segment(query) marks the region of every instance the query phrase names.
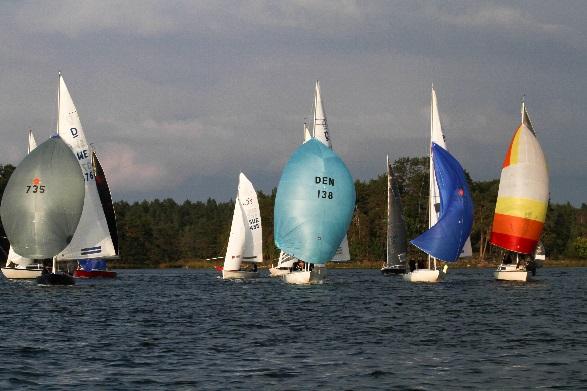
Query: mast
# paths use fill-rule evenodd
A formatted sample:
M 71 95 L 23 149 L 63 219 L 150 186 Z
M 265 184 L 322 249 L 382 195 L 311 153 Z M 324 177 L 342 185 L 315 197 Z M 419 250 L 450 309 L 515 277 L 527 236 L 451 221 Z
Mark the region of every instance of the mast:
M 429 211 L 428 228 L 432 227 L 433 218 L 432 214 L 435 213 L 435 190 L 436 190 L 435 186 L 434 169 L 432 151 L 432 141 L 434 137 L 434 108 L 436 103 L 435 94 L 434 88 L 432 83 L 431 96 L 430 123 L 430 141 L 428 150 L 429 156 L 429 202 L 428 209 Z M 431 267 L 431 260 L 432 256 L 428 255 L 428 269 L 432 268 Z M 436 261 L 434 258 L 434 267 L 436 270 Z
M 390 214 L 391 208 L 391 185 L 392 187 L 390 171 L 389 155 L 386 156 L 387 168 L 387 231 L 386 248 L 387 246 L 386 253 L 386 265 L 390 268 L 390 247 L 391 235 L 390 228 L 391 212 Z
M 60 91 L 61 77 L 61 73 L 59 70 L 58 75 L 58 81 L 57 100 L 57 118 L 56 129 L 56 133 L 59 134 L 59 130 L 60 102 Z

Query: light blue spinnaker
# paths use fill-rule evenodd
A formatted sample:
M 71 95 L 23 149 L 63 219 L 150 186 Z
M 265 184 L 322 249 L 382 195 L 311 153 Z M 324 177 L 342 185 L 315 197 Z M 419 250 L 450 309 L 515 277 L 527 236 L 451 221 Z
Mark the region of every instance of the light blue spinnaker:
M 347 167 L 335 152 L 316 139 L 312 139 L 298 147 L 287 163 L 278 185 L 274 211 L 274 233 L 276 246 L 288 254 L 311 263 L 321 264 L 331 260 L 344 237 L 351 221 L 355 203 L 355 192 L 353 180 Z
M 473 204 L 462 166 L 449 152 L 435 143 L 432 143 L 432 154 L 434 162 L 434 170 L 437 180 L 440 193 L 440 215 L 436 224 L 416 238 L 410 242 L 431 256 L 441 260 L 451 262 L 457 260 L 471 231 L 473 220 Z

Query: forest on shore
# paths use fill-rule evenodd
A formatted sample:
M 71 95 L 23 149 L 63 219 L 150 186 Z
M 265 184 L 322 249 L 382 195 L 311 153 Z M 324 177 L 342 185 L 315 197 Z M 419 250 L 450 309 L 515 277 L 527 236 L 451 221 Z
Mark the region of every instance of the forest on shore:
M 112 263 L 115 267 L 179 267 L 205 261 L 221 265 L 222 259 L 210 259 L 224 256 L 230 231 L 234 202 L 218 202 L 213 199 L 195 202 L 187 200 L 180 204 L 171 199 L 136 202 L 117 201 L 113 204 L 116 211 L 121 259 Z M 352 259 L 361 262 L 380 262 L 385 259 L 386 231 L 387 175 L 383 173 L 376 178 L 365 181 L 356 181 L 357 202 L 352 222 L 348 232 L 349 245 Z M 587 259 L 587 203 L 575 208 L 571 203 L 562 204 L 550 203 L 542 240 L 549 260 Z M 408 238 L 414 238 L 427 228 L 428 157 L 412 158 L 404 157 L 393 162 L 393 169 L 400 193 Z M 499 184 L 499 180 L 475 181 L 467 176 L 474 203 L 474 223 L 471 236 L 474 262 L 494 262 L 500 254 L 488 242 Z M 264 259 L 267 264 L 275 263 L 279 253 L 273 241 L 273 208 L 276 192 L 275 188 L 270 194 L 258 193 L 262 221 L 263 235 Z M 0 165 L 0 190 L 2 194 L 9 178 L 14 169 L 13 165 Z M 417 258 L 422 256 L 420 251 L 410 244 L 408 258 Z M 3 238 L 2 247 L 7 252 L 9 244 L 5 237 L 4 229 L 0 226 L 0 233 Z

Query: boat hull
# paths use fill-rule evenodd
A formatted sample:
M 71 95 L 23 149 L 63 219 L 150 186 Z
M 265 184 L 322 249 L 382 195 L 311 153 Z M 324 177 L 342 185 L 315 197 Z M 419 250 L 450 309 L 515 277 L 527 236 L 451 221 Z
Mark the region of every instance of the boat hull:
M 50 286 L 59 285 L 75 285 L 75 280 L 71 275 L 63 273 L 50 273 L 46 274 L 43 274 L 35 279 L 39 285 L 52 285 Z
M 322 267 L 316 267 L 310 271 L 303 270 L 299 271 L 293 271 L 289 273 L 282 276 L 285 282 L 292 284 L 315 284 L 322 283 L 326 277 L 326 268 Z
M 440 280 L 440 270 L 436 269 L 437 270 L 427 269 L 417 269 L 403 275 L 403 279 L 410 282 L 436 282 Z
M 392 266 L 385 266 L 380 269 L 381 273 L 385 276 L 387 276 L 405 274 L 407 268 L 403 265 L 394 265 Z
M 530 280 L 530 276 L 531 272 L 522 267 L 523 268 L 516 268 L 516 266 L 512 264 L 513 265 L 500 265 L 494 273 L 496 280 L 505 281 L 518 281 L 525 282 Z
M 269 276 L 272 277 L 280 277 L 285 275 L 291 273 L 291 269 L 289 268 L 281 268 L 273 267 L 269 269 Z
M 3 267 L 1 269 L 4 276 L 9 279 L 35 279 L 42 275 L 42 269 L 31 269 Z
M 103 270 L 93 270 L 89 271 L 83 270 L 75 270 L 73 277 L 76 278 L 90 279 L 93 278 L 115 278 L 117 275 L 117 273 L 113 271 Z
M 223 279 L 244 279 L 242 280 L 250 279 L 254 279 L 259 277 L 259 272 L 257 271 L 246 271 L 238 270 L 234 271 L 228 270 L 224 270 L 223 269 L 222 274 Z

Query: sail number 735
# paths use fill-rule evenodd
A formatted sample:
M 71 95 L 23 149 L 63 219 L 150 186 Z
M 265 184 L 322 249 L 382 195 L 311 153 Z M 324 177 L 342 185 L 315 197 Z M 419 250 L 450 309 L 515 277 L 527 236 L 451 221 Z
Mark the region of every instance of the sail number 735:
M 26 188 L 26 193 L 44 193 L 46 189 L 46 186 L 44 185 L 27 185 Z

